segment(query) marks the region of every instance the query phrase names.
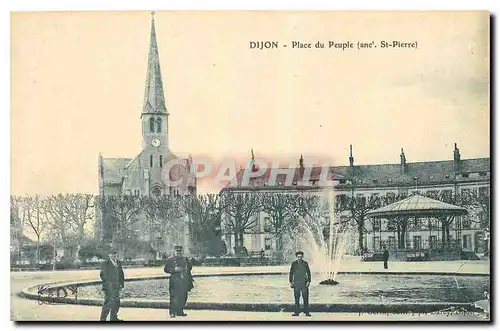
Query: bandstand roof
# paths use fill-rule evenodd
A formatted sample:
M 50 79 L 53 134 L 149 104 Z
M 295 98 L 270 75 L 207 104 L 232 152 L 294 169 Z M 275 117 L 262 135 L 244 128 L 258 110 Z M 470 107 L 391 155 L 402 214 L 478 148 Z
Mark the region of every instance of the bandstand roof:
M 467 214 L 467 209 L 454 205 L 419 195 L 413 195 L 405 199 L 371 211 L 366 214 L 367 217 L 376 218 L 388 218 L 401 216 L 414 217 L 430 217 L 450 215 L 463 215 Z

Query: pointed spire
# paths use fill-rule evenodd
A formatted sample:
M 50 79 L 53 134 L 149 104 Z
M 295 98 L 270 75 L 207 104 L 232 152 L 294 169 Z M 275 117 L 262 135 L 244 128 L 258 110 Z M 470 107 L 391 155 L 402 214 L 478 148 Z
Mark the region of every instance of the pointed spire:
M 253 148 L 251 150 L 251 159 L 254 160 L 255 160 Z
M 156 38 L 154 15 L 154 11 L 151 14 L 151 23 L 150 46 L 148 58 L 148 63 L 143 110 L 143 113 L 154 113 L 158 112 L 163 113 L 167 113 L 165 102 L 163 86 L 160 67 L 158 50 Z
M 303 154 L 300 155 L 299 164 L 302 168 L 304 164 L 304 161 Z

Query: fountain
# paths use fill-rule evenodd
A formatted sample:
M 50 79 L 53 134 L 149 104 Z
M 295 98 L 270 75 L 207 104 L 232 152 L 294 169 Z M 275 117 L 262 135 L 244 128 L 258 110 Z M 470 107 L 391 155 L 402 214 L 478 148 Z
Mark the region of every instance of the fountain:
M 311 264 L 312 269 L 320 273 L 323 280 L 318 284 L 323 285 L 337 285 L 340 283 L 335 280 L 340 268 L 340 264 L 345 251 L 346 246 L 349 236 L 349 225 L 340 223 L 335 212 L 335 197 L 333 189 L 329 189 L 325 192 L 326 197 L 322 201 L 328 205 L 328 214 L 329 218 L 322 217 L 319 214 L 317 218 L 301 219 L 295 232 L 296 236 L 297 244 L 306 251 Z M 328 222 L 328 239 L 323 235 L 323 231 L 326 225 L 325 218 Z

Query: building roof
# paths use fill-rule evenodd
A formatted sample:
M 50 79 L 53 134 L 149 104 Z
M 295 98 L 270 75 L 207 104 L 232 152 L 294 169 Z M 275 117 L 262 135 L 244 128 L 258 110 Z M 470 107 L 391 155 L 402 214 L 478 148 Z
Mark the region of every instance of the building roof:
M 134 170 L 138 164 L 139 158 L 142 153 L 142 150 L 135 158 L 102 158 L 103 170 L 103 179 L 105 185 L 121 185 L 125 179 L 129 183 L 137 179 Z M 172 165 L 169 171 L 170 180 L 187 179 L 186 185 L 190 186 L 196 186 L 196 178 L 193 176 L 185 176 L 186 171 L 190 171 L 191 158 L 186 159 L 182 158 L 179 158 L 169 150 L 165 154 L 164 163 L 175 159 L 178 163 Z
M 258 190 L 261 189 L 266 190 L 275 188 L 282 189 L 288 189 L 286 188 L 302 190 L 303 189 L 318 189 L 317 182 L 324 179 L 325 176 L 327 180 L 332 180 L 344 179 L 344 176 L 333 172 L 331 167 L 325 170 L 321 167 L 317 167 L 291 168 L 267 168 L 263 174 L 257 177 L 248 179 L 248 186 L 241 186 L 244 182 L 245 170 L 241 169 L 236 176 L 236 185 L 228 184 L 224 189 L 231 189 L 246 188 Z M 287 175 L 286 171 L 290 171 L 293 175 L 291 183 L 286 183 Z M 302 182 L 303 174 L 310 174 L 308 183 Z M 248 168 L 248 174 L 259 171 L 256 167 L 251 173 Z M 274 176 L 274 172 L 276 176 L 273 184 L 270 179 Z M 326 174 L 322 174 L 322 170 L 326 172 Z
M 415 216 L 419 217 L 424 216 L 453 215 L 463 215 L 467 214 L 467 209 L 447 203 L 416 194 L 402 200 L 380 208 L 368 212 L 366 216 L 374 218 L 381 218 L 401 216 L 405 216 L 410 217 Z
M 121 184 L 123 178 L 124 170 L 129 163 L 134 159 L 130 158 L 102 158 L 103 166 L 103 178 L 104 184 Z
M 459 173 L 455 173 L 454 164 L 453 160 L 406 163 L 405 172 L 403 173 L 401 164 L 360 165 L 351 167 L 347 166 L 333 167 L 334 171 L 352 179 L 354 185 L 371 187 L 401 185 L 428 185 L 452 182 L 456 180 L 463 181 L 476 180 L 479 178 L 489 179 L 490 163 L 490 158 L 480 158 L 476 159 L 468 159 L 460 161 Z M 466 177 L 461 174 L 468 175 L 473 172 L 478 176 Z
M 342 166 L 331 166 L 329 169 L 329 176 L 340 181 L 339 188 L 352 185 L 359 187 L 411 186 L 418 185 L 418 186 L 451 183 L 455 181 L 465 182 L 482 180 L 489 181 L 490 175 L 490 158 L 462 159 L 460 163 L 459 173 L 455 172 L 454 164 L 453 160 L 407 163 L 403 174 L 401 164 L 386 164 L 364 165 Z M 264 174 L 250 182 L 248 186 L 242 186 L 243 175 L 245 170 L 241 168 L 236 177 L 237 185 L 228 184 L 225 189 L 254 189 L 257 187 L 265 187 L 268 189 L 273 186 L 268 181 L 270 170 L 268 168 Z M 311 176 L 311 181 L 318 180 L 322 167 L 315 167 Z M 283 187 L 286 175 L 279 175 L 275 186 Z M 296 167 L 293 182 L 299 181 L 300 175 L 299 167 Z

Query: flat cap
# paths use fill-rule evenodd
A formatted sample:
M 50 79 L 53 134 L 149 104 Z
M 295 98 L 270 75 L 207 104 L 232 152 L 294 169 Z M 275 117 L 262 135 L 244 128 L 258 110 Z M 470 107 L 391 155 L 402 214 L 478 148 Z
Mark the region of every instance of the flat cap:
M 297 251 L 295 254 L 295 256 L 301 255 L 304 256 L 304 252 L 302 251 Z

